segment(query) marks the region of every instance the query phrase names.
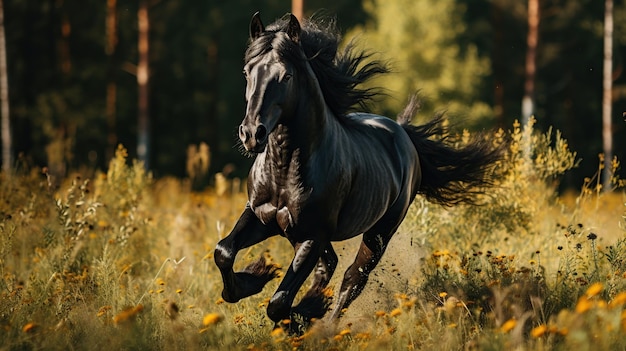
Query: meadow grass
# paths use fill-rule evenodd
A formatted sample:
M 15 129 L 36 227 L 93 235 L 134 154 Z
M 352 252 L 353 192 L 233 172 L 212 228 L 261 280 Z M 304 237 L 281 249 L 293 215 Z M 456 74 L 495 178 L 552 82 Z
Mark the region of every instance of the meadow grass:
M 198 193 L 191 190 L 195 180 L 153 179 L 140 163 L 130 160 L 121 146 L 106 172 L 86 178 L 74 174 L 56 185 L 45 170 L 0 175 L 0 350 L 178 350 L 247 350 L 377 350 L 381 349 L 588 350 L 625 350 L 626 346 L 626 206 L 622 180 L 615 176 L 612 189 L 602 189 L 595 174 L 585 181 L 580 192 L 556 193 L 558 178 L 577 164 L 575 155 L 556 131 L 538 132 L 515 123 L 512 130 L 489 136 L 495 145 L 509 139 L 506 158 L 495 168 L 499 181 L 481 200 L 482 205 L 442 208 L 417 199 L 363 293 L 336 324 L 322 319 L 302 336 L 287 335 L 266 317 L 265 307 L 279 280 L 271 281 L 262 293 L 231 305 L 220 299 L 222 283 L 211 254 L 218 240 L 228 234 L 247 201 L 241 182 L 217 175 L 214 186 Z M 286 240 L 277 236 L 239 254 L 236 270 L 264 255 L 278 265 L 288 265 L 294 252 Z M 354 257 L 360 238 L 334 244 L 341 261 L 328 294 L 339 287 L 343 273 Z M 463 133 L 457 140 L 461 144 L 469 138 Z

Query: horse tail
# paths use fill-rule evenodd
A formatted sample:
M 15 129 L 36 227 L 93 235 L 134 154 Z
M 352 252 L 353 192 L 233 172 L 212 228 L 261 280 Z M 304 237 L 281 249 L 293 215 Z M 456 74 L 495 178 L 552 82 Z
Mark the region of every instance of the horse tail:
M 443 124 L 444 118 L 441 114 L 436 116 L 431 121 L 419 126 L 411 125 L 410 121 L 419 107 L 417 96 L 413 96 L 405 108 L 398 116 L 398 122 L 408 134 L 418 153 L 422 175 L 422 179 L 417 193 L 425 196 L 427 200 L 446 206 L 450 206 L 460 203 L 476 203 L 476 195 L 484 193 L 485 188 L 493 185 L 493 176 L 491 172 L 497 161 L 502 158 L 504 146 L 494 147 L 490 141 L 484 138 L 474 138 L 459 148 L 453 146 L 446 128 Z

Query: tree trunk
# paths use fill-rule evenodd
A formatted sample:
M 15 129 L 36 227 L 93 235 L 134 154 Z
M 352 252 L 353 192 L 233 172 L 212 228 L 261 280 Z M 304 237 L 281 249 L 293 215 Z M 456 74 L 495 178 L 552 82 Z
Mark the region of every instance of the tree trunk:
M 613 170 L 612 167 L 612 150 L 613 146 L 612 135 L 612 124 L 611 120 L 612 108 L 612 67 L 613 45 L 613 0 L 605 0 L 604 37 L 604 52 L 603 75 L 602 121 L 603 125 L 602 131 L 604 160 L 604 168 L 602 174 L 603 189 L 606 191 L 610 190 Z
M 138 21 L 138 50 L 139 56 L 137 68 L 138 98 L 138 126 L 137 155 L 139 160 L 143 162 L 145 168 L 149 170 L 150 148 L 149 97 L 149 31 L 148 0 L 139 0 Z
M 2 119 L 0 128 L 2 133 L 2 169 L 6 174 L 10 174 L 12 163 L 12 137 L 9 114 L 9 94 L 8 87 L 6 46 L 4 26 L 4 21 L 3 0 L 0 0 L 0 105 L 1 103 L 0 111 L 1 119 Z
M 539 0 L 528 0 L 528 22 L 527 45 L 525 69 L 525 73 L 524 94 L 522 102 L 522 124 L 526 125 L 531 117 L 534 113 L 535 105 L 534 97 L 535 93 L 536 53 L 538 38 L 539 14 Z
M 59 0 L 56 4 L 59 9 L 61 18 L 61 37 L 58 41 L 58 49 L 59 47 L 58 55 L 60 66 L 61 71 L 65 77 L 69 77 L 71 73 L 72 66 L 72 62 L 70 48 L 70 37 L 72 28 L 67 12 L 66 6 L 63 0 Z
M 304 0 L 292 0 L 292 14 L 301 22 L 303 18 L 303 14 Z
M 109 161 L 114 155 L 117 145 L 117 136 L 115 131 L 116 123 L 117 90 L 116 81 L 116 77 L 117 67 L 115 57 L 116 57 L 117 41 L 117 0 L 107 0 L 106 29 L 106 54 L 108 57 L 108 67 L 106 99 L 106 104 L 105 111 L 107 126 L 107 146 L 105 154 L 105 161 Z

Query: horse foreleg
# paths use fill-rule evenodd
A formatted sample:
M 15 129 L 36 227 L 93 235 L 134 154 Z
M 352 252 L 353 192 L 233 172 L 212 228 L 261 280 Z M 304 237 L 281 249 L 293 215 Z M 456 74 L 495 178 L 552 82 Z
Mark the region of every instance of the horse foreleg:
M 222 298 L 228 302 L 236 302 L 243 298 L 259 293 L 263 288 L 265 284 L 277 276 L 277 267 L 274 265 L 268 265 L 263 257 L 249 265 L 242 272 L 233 272 L 234 261 L 238 251 L 258 243 L 276 234 L 277 230 L 262 223 L 250 208 L 246 208 L 233 229 L 230 234 L 219 242 L 215 249 L 214 257 L 216 264 L 220 270 L 224 286 L 222 293 Z
M 289 325 L 289 329 L 296 332 L 298 321 L 291 318 L 292 304 L 297 293 L 313 269 L 315 268 L 321 253 L 320 244 L 314 240 L 308 240 L 294 244 L 295 256 L 275 294 L 271 298 L 267 308 L 267 315 L 277 324 L 282 321 L 289 319 L 295 325 Z
M 328 285 L 336 268 L 338 261 L 337 256 L 330 242 L 322 252 L 314 271 L 313 281 L 309 289 L 297 305 L 293 307 L 292 313 L 301 316 L 303 321 L 307 324 L 313 318 L 321 319 L 326 313 L 330 306 L 330 297 L 325 289 Z

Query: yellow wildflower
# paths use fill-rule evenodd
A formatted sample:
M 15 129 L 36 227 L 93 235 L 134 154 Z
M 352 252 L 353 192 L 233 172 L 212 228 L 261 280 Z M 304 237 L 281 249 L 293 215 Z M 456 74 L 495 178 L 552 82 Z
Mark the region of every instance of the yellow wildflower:
M 543 336 L 548 330 L 548 326 L 544 324 L 542 324 L 538 326 L 533 328 L 530 332 L 530 336 L 531 336 L 534 338 L 539 338 Z
M 513 318 L 508 320 L 501 326 L 501 331 L 504 333 L 506 333 L 510 331 L 515 327 L 517 323 L 516 319 Z
M 622 305 L 626 304 L 626 292 L 620 292 L 610 301 L 608 306 L 611 308 L 614 308 L 624 306 Z
M 400 315 L 401 313 L 402 315 L 402 310 L 399 308 L 397 308 L 393 310 L 389 313 L 391 315 L 389 316 L 395 317 Z
M 351 332 L 351 330 L 346 328 L 346 329 L 341 330 L 338 335 L 345 336 L 345 335 L 349 335 Z
M 412 298 L 409 300 L 405 301 L 402 303 L 402 307 L 407 308 L 405 309 L 410 309 L 414 306 L 417 301 L 417 298 Z
M 595 282 L 597 283 L 592 284 L 587 290 L 585 294 L 588 298 L 591 298 L 599 294 L 603 289 L 603 284 L 599 282 Z
M 26 333 L 30 333 L 35 332 L 38 327 L 38 325 L 32 322 L 30 322 L 23 326 L 22 331 Z
M 396 293 L 395 296 L 395 298 L 402 300 L 407 300 L 408 298 L 408 296 L 404 293 Z
M 114 324 L 118 324 L 131 320 L 144 309 L 143 305 L 139 303 L 139 305 L 126 308 L 119 313 L 115 316 L 114 315 L 113 320 Z
M 203 325 L 206 326 L 213 325 L 218 323 L 224 318 L 218 313 L 209 313 L 203 317 Z
M 580 314 L 584 313 L 590 309 L 591 309 L 592 305 L 591 301 L 587 298 L 587 297 L 583 296 L 578 300 L 576 307 L 575 306 L 575 311 Z
M 548 327 L 544 324 L 542 324 L 536 327 L 531 330 L 530 335 L 535 338 L 538 338 L 542 336 L 548 331 Z
M 284 330 L 281 328 L 275 328 L 270 334 L 272 337 L 276 339 L 277 338 L 283 337 L 285 334 Z

